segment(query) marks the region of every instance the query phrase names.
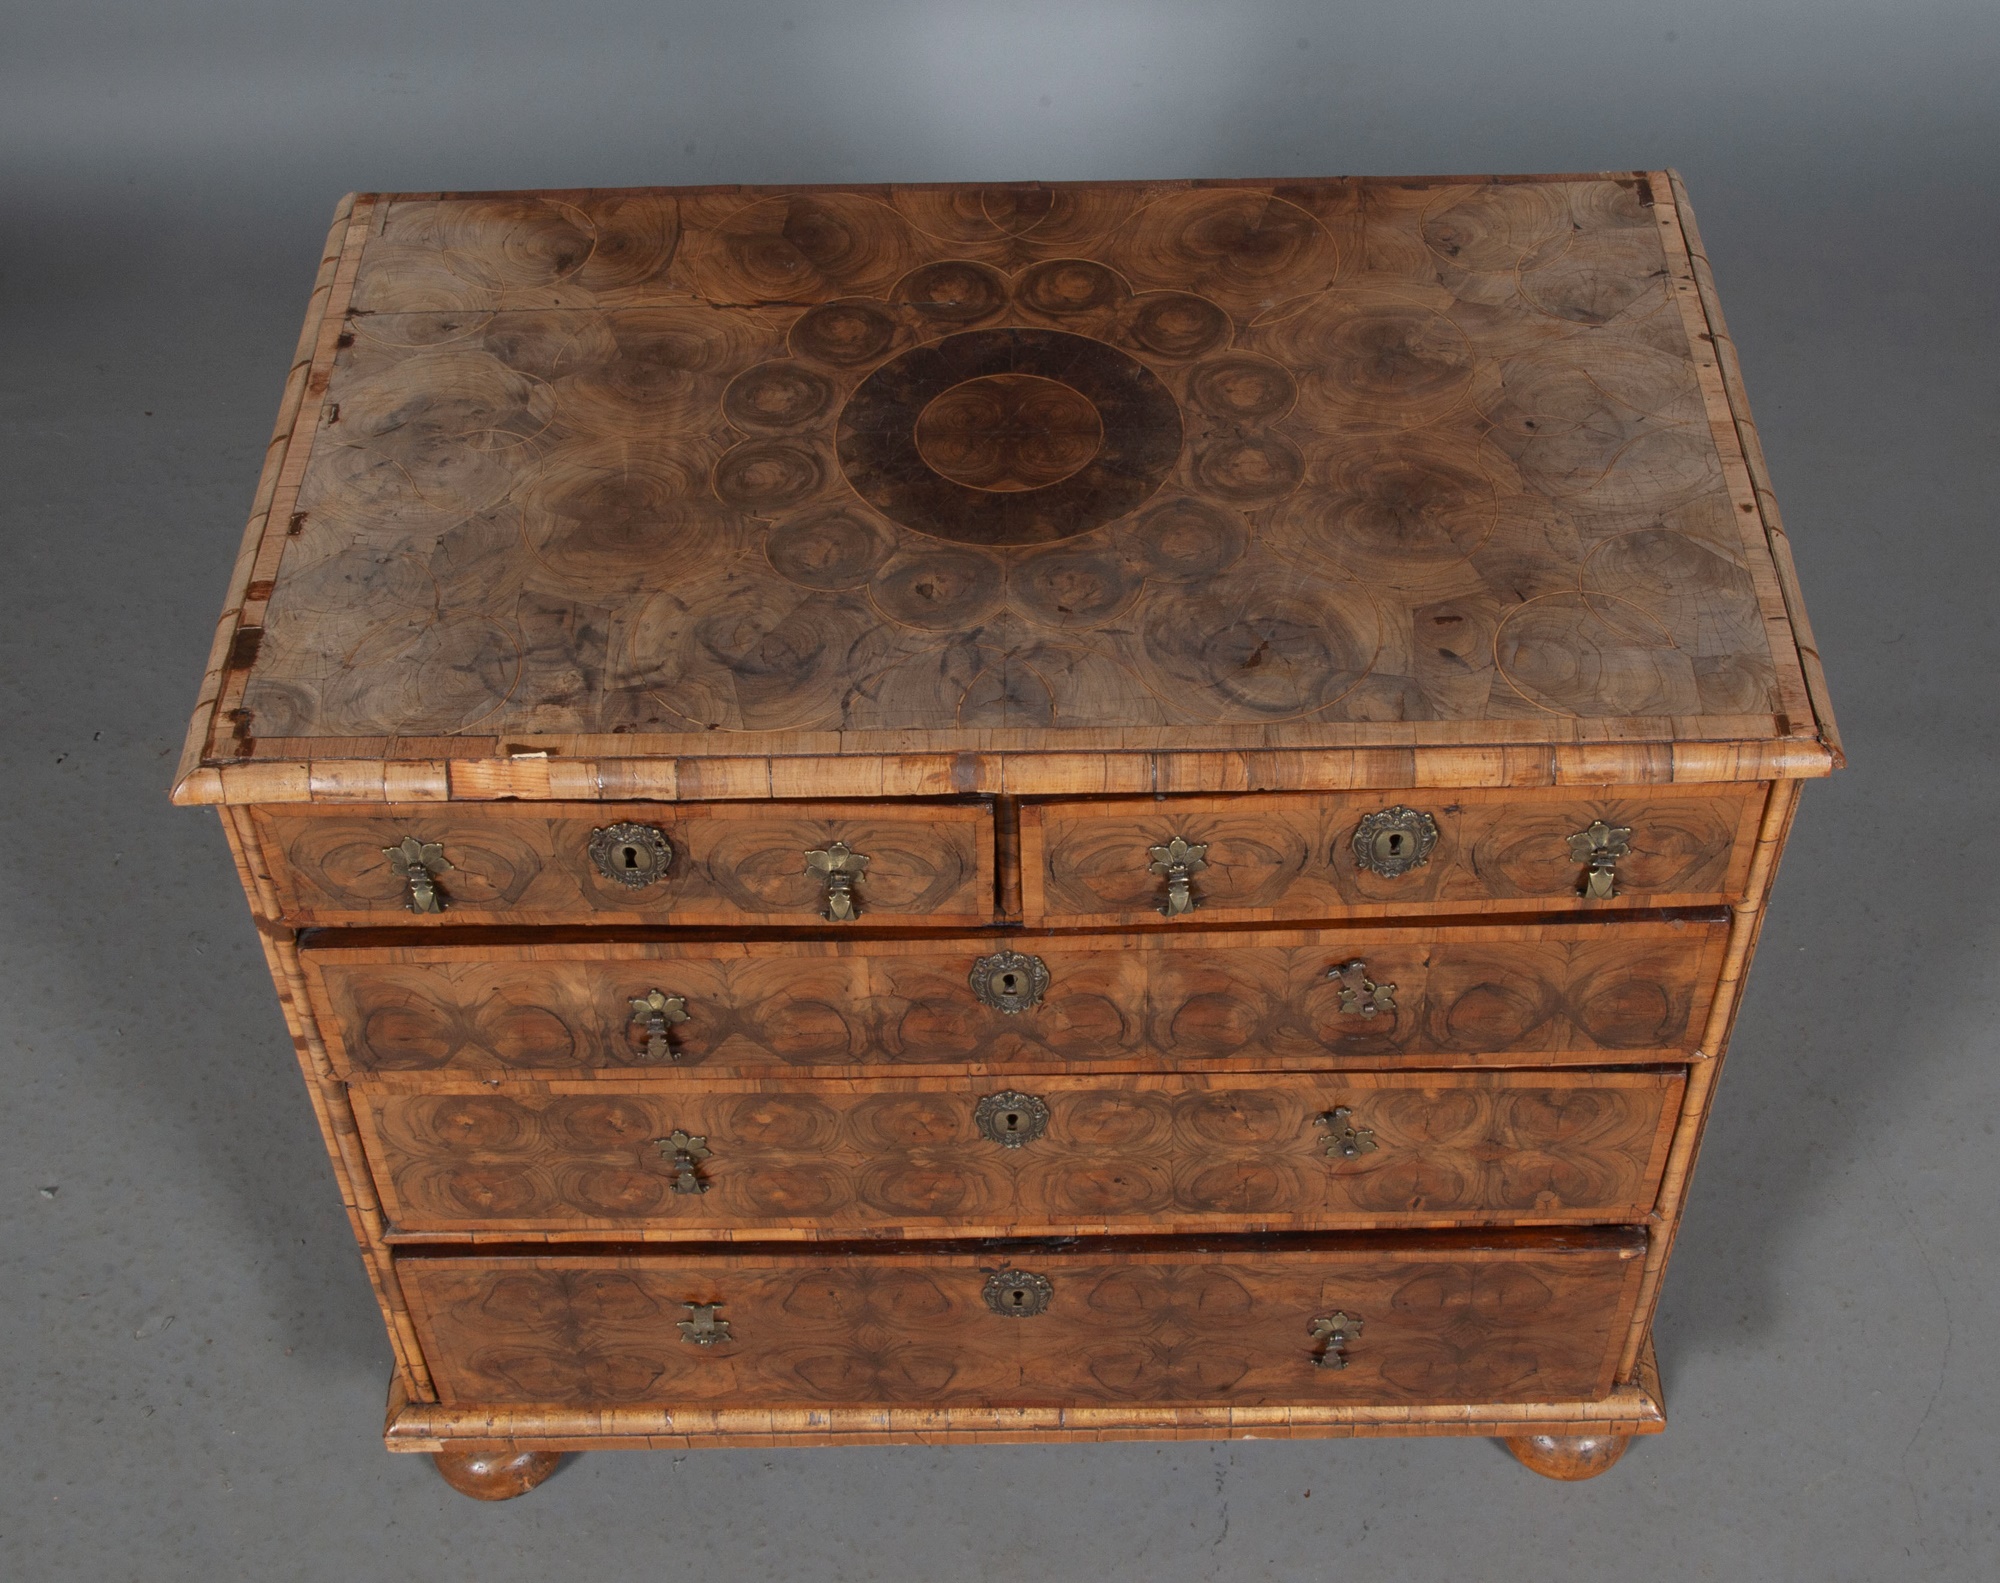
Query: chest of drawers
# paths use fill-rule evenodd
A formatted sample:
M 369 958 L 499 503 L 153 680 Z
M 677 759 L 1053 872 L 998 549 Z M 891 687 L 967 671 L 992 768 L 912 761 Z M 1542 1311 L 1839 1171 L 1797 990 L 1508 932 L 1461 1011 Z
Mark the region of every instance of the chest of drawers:
M 1842 762 L 1790 556 L 1686 195 L 1670 172 L 1583 177 L 358 195 L 337 213 L 173 794 L 220 810 L 396 1359 L 385 1436 L 476 1496 L 520 1494 L 572 1449 L 1064 1438 L 1489 1434 L 1552 1476 L 1586 1477 L 1665 1422 L 1648 1329 L 1798 784 Z

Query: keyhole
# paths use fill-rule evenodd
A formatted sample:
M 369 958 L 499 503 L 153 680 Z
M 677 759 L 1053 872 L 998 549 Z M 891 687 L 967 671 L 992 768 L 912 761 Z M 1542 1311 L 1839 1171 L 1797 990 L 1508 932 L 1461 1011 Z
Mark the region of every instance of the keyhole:
M 1400 855 L 1404 837 L 1399 833 L 1392 833 L 1389 837 L 1389 848 L 1391 855 Z
M 1017 1308 L 1025 1306 L 1027 1294 L 1023 1289 L 1015 1289 L 1008 1294 L 1010 1303 Z
M 629 870 L 635 870 L 639 868 L 638 853 L 636 848 L 629 844 L 620 849 L 623 861 L 623 867 Z
M 1020 1130 L 1022 1119 L 1020 1112 L 1016 1111 L 1007 1111 L 1003 1118 L 1005 1132 L 1014 1133 Z
M 1019 976 L 1013 972 L 1006 972 L 1001 975 L 1001 990 L 1004 996 L 1013 996 L 1019 992 Z

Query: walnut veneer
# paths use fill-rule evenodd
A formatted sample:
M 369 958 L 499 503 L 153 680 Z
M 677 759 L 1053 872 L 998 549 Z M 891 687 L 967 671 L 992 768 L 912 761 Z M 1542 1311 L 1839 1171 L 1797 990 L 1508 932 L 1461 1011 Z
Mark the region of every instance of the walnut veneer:
M 385 1437 L 482 1499 L 522 1494 L 569 1449 L 1243 1435 L 1494 1434 L 1551 1477 L 1589 1477 L 1665 1422 L 1647 1333 L 1798 783 L 1842 762 L 1823 677 L 1712 280 L 1679 181 L 1659 171 L 1552 177 L 357 195 L 338 211 L 173 793 L 221 813 L 396 1358 Z

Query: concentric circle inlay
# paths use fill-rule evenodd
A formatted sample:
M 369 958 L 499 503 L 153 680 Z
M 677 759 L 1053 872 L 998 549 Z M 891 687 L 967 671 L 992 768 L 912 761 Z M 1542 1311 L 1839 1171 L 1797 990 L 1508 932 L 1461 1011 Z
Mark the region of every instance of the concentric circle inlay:
M 897 523 L 934 537 L 983 545 L 1027 545 L 1071 538 L 1133 511 L 1156 491 L 1179 456 L 1183 436 L 1179 406 L 1161 381 L 1137 359 L 1102 341 L 1054 330 L 1007 328 L 963 333 L 911 349 L 875 370 L 854 392 L 841 414 L 836 441 L 841 468 L 856 492 Z

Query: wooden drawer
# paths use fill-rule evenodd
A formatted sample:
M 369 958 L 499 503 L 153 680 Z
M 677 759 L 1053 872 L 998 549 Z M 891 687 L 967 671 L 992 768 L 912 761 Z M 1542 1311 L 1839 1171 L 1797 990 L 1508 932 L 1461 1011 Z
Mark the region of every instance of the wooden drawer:
M 809 871 L 807 854 L 842 844 L 868 861 L 851 888 L 861 920 L 965 927 L 995 917 L 993 813 L 986 804 L 740 803 L 410 805 L 365 807 L 262 807 L 253 814 L 284 917 L 305 924 L 462 923 L 626 923 L 712 925 L 772 924 L 817 926 L 825 922 L 826 880 Z M 594 834 L 624 823 L 662 832 L 672 850 L 659 878 L 636 887 L 605 875 L 591 851 Z M 434 875 L 441 911 L 412 913 L 408 885 L 384 850 L 411 838 L 440 847 L 445 864 Z M 631 873 L 644 858 L 611 841 L 613 869 Z
M 1170 881 L 1153 869 L 1154 849 L 1178 837 L 1207 848 L 1190 880 L 1195 909 L 1178 915 L 1184 924 L 1348 917 L 1711 905 L 1741 899 L 1765 790 L 1762 786 L 1374 792 L 1328 795 L 1284 794 L 1053 802 L 1024 805 L 1020 813 L 1023 916 L 1030 925 L 1158 924 Z M 1428 817 L 1436 838 L 1421 863 L 1391 877 L 1360 866 L 1354 844 L 1364 818 L 1399 806 Z M 1580 893 L 1588 864 L 1573 853 L 1570 838 L 1599 822 L 1629 831 L 1629 852 L 1615 860 L 1615 896 L 1587 902 Z M 1412 843 L 1430 835 L 1420 822 Z
M 1638 1220 L 1651 1210 L 1686 1079 L 1680 1070 L 1279 1074 L 1256 1077 L 1042 1077 L 1010 1090 L 988 1078 L 791 1083 L 642 1081 L 549 1087 L 355 1088 L 355 1110 L 393 1235 L 638 1235 L 681 1239 L 1301 1230 L 1429 1225 L 1555 1224 Z
M 360 947 L 309 945 L 301 954 L 330 1055 L 340 1075 L 427 1071 L 482 1078 L 631 1076 L 635 1070 L 701 1070 L 705 1076 L 1029 1070 L 1140 1071 L 1190 1067 L 1295 1068 L 1639 1062 L 1688 1053 L 1704 1024 L 1728 930 L 1726 913 L 1680 918 L 1524 925 L 900 940 Z M 977 999 L 970 978 L 980 959 L 1008 951 L 1036 958 L 1049 974 L 1040 1003 L 1012 1015 Z M 682 1001 L 687 1019 L 666 1029 L 670 1060 L 647 1061 L 647 1032 L 633 1002 L 655 990 Z M 1356 961 L 1392 1002 L 1371 1014 L 1333 970 Z
M 449 1404 L 802 1408 L 874 1404 L 937 1407 L 1474 1403 L 1599 1398 L 1609 1391 L 1637 1292 L 1645 1235 L 1623 1230 L 1189 1241 L 1161 1238 L 1050 1248 L 1016 1245 L 654 1251 L 615 1256 L 401 1256 L 401 1284 L 443 1403 Z M 1315 1339 L 1315 1322 L 1345 1316 L 1344 1346 Z M 720 1321 L 727 1339 L 692 1340 Z

